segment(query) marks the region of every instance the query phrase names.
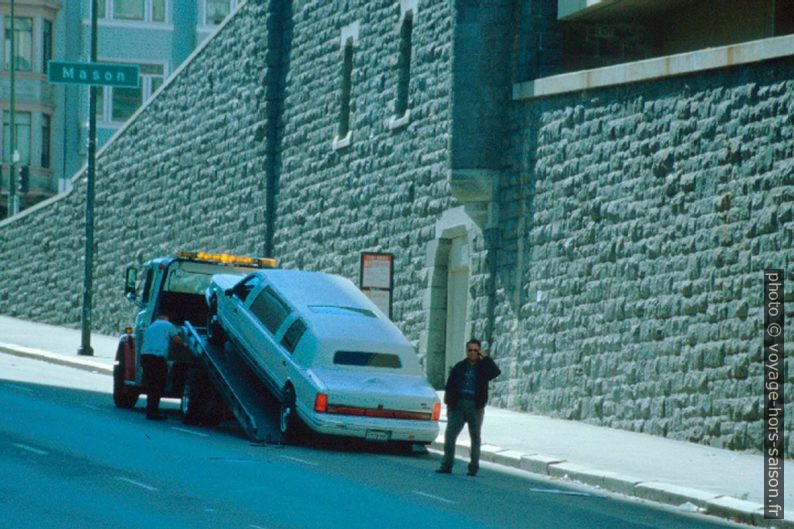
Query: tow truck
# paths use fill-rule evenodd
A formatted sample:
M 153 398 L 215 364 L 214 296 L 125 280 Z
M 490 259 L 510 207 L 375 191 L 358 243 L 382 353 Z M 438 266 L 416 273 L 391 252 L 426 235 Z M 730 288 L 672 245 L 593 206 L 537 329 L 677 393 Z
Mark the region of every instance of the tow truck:
M 171 322 L 180 327 L 185 346 L 173 345 L 167 358 L 168 374 L 163 398 L 181 398 L 180 409 L 183 423 L 194 425 L 216 426 L 227 416 L 234 415 L 250 439 L 259 442 L 266 440 L 264 426 L 271 415 L 267 399 L 268 391 L 264 383 L 249 368 L 231 342 L 209 343 L 206 329 L 215 322 L 208 321 L 209 313 L 205 292 L 213 274 L 220 273 L 243 276 L 259 269 L 277 267 L 276 259 L 258 258 L 201 252 L 180 252 L 173 256 L 154 258 L 143 265 L 142 287 L 138 293 L 138 268 L 130 267 L 125 270 L 125 295 L 138 309 L 133 327 L 128 327 L 120 337 L 113 370 L 113 400 L 118 408 L 133 409 L 140 396 L 146 392 L 139 352 L 145 330 L 155 319 L 158 311 L 164 310 L 169 314 Z

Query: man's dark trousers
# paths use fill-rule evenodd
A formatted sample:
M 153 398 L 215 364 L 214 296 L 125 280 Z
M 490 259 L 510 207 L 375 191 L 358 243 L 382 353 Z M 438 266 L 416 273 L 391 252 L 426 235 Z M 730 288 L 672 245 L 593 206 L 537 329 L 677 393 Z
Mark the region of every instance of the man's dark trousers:
M 147 418 L 156 418 L 159 414 L 159 403 L 165 388 L 167 373 L 167 364 L 165 358 L 159 356 L 143 354 L 141 360 L 145 384 L 147 391 Z
M 481 437 L 481 431 L 484 415 L 484 407 L 477 409 L 474 399 L 460 398 L 453 406 L 449 406 L 447 412 L 447 425 L 445 433 L 444 454 L 441 465 L 442 469 L 451 469 L 454 462 L 456 443 L 457 438 L 465 424 L 467 424 L 471 443 L 470 454 L 470 462 L 468 467 L 469 473 L 476 474 L 479 468 Z

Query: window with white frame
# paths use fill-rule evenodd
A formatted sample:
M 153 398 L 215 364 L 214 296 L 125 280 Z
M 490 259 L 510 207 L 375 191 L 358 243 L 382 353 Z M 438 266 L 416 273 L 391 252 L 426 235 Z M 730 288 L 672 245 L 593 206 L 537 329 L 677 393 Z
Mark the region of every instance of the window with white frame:
M 97 5 L 97 16 L 104 19 L 126 21 L 155 22 L 167 22 L 167 14 L 168 0 L 98 0 Z
M 11 17 L 5 17 L 4 28 L 5 69 L 11 69 L 11 39 L 14 39 L 15 70 L 20 71 L 32 71 L 33 51 L 33 18 L 14 17 L 13 22 L 14 24 L 13 35 L 11 25 L 12 21 Z
M 31 143 L 31 112 L 15 112 L 14 123 L 14 131 L 15 149 L 20 155 L 18 165 L 29 165 L 30 161 Z M 3 111 L 3 126 L 4 160 L 8 162 L 12 160 L 10 125 L 10 111 Z
M 203 0 L 204 8 L 204 18 L 203 20 L 204 24 L 209 26 L 218 25 L 237 7 L 238 0 Z
M 139 86 L 135 88 L 119 87 L 102 87 L 97 89 L 96 110 L 97 122 L 113 122 L 118 123 L 123 122 L 130 118 L 135 112 L 164 82 L 164 66 L 160 64 L 139 64 L 140 70 Z

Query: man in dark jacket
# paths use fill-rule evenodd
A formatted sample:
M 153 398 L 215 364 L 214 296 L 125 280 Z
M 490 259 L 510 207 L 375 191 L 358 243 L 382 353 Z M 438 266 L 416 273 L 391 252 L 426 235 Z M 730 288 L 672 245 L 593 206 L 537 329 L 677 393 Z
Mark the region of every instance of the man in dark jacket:
M 444 400 L 447 405 L 447 425 L 445 433 L 444 455 L 440 468 L 435 472 L 442 473 L 451 473 L 454 461 L 456 440 L 464 425 L 468 424 L 469 435 L 471 440 L 470 461 L 468 468 L 468 476 L 474 476 L 478 473 L 481 439 L 481 431 L 485 407 L 488 397 L 488 382 L 501 373 L 500 369 L 481 347 L 481 341 L 472 338 L 466 344 L 467 358 L 453 366 L 446 384 Z

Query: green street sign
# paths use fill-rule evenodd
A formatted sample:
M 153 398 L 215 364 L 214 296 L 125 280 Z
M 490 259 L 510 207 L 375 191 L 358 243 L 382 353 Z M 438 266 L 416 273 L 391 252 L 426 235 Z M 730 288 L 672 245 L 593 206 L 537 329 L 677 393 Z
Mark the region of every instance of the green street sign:
M 139 84 L 139 66 L 135 65 L 102 63 L 92 63 L 49 61 L 48 66 L 48 80 L 52 83 L 115 86 L 137 88 Z

